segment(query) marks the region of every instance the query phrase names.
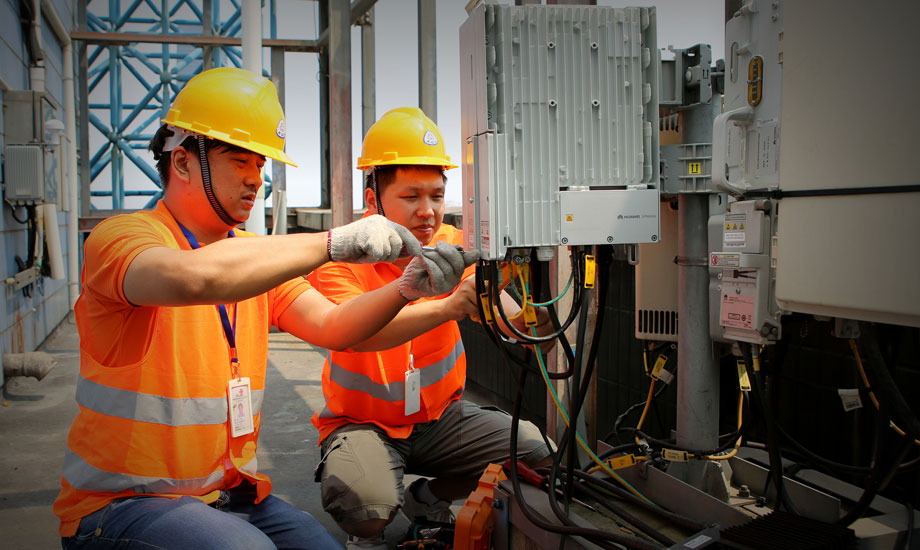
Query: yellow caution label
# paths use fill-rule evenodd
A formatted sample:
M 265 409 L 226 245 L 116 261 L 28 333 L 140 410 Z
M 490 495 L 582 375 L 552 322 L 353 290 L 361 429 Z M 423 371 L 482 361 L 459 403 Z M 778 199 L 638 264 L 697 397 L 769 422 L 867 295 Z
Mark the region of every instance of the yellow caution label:
M 485 318 L 485 322 L 489 325 L 493 324 L 492 310 L 489 298 L 488 292 L 484 292 L 479 296 Z
M 751 389 L 750 381 L 746 371 L 745 364 L 743 359 L 737 359 L 737 365 L 739 380 L 740 389 L 743 391 L 750 391 Z
M 661 353 L 656 360 L 651 373 L 651 377 L 657 380 L 660 376 L 662 371 L 667 363 L 667 356 Z
M 688 462 L 689 458 L 689 453 L 686 451 L 668 449 L 664 448 L 666 449 L 662 449 L 662 458 L 665 460 L 675 462 Z
M 595 256 L 591 255 L 585 255 L 585 279 L 584 286 L 589 289 L 594 288 L 595 284 L 595 276 L 596 278 L 595 269 L 596 264 L 595 260 Z
M 529 327 L 533 327 L 537 325 L 537 317 L 535 309 L 530 303 L 530 297 L 529 294 L 526 298 L 527 303 L 525 305 L 523 311 L 523 315 L 525 322 L 525 326 Z
M 637 461 L 635 456 L 630 454 L 614 458 L 608 459 L 606 463 L 610 469 L 615 470 L 635 465 Z
M 742 224 L 744 223 L 740 224 L 739 228 L 740 230 L 744 230 L 744 224 Z
M 731 224 L 730 223 L 726 223 L 725 229 L 728 230 L 732 229 L 731 228 Z
M 569 222 L 573 222 L 574 218 L 574 216 L 570 214 L 566 214 L 565 217 L 565 221 L 571 223 Z
M 688 174 L 693 175 L 697 175 L 701 174 L 701 162 L 690 162 L 688 165 Z

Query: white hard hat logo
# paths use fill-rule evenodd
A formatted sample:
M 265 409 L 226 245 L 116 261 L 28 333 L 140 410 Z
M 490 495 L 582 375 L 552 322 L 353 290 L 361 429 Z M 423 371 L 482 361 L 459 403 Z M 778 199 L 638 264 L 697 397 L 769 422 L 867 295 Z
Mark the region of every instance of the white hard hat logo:
M 286 135 L 285 123 L 284 119 L 280 119 L 276 128 L 276 133 L 279 138 L 284 139 Z
M 423 142 L 427 145 L 431 146 L 438 145 L 439 141 L 435 135 L 432 131 L 429 130 L 425 132 L 423 138 Z

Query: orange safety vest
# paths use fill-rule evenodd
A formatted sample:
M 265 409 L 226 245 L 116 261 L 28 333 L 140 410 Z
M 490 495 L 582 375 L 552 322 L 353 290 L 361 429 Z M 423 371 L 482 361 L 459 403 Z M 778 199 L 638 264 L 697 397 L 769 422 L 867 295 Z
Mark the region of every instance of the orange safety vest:
M 320 442 L 340 426 L 350 423 L 373 423 L 395 438 L 407 438 L 411 433 L 413 425 L 438 419 L 449 404 L 461 397 L 466 377 L 465 354 L 457 322 L 449 321 L 401 345 L 381 352 L 327 351 L 322 377 L 322 387 L 326 402 L 325 407 L 310 419 L 320 433 Z M 315 271 L 307 278 L 315 288 L 336 303 L 381 287 L 399 278 L 403 272 L 391 264 L 356 264 L 328 263 Z M 421 370 L 421 409 L 410 416 L 405 415 L 405 373 L 408 369 L 410 352 L 413 357 L 414 368 Z M 442 224 L 430 242 L 444 241 L 453 244 L 462 244 L 462 233 L 450 225 Z
M 76 394 L 79 411 L 68 436 L 60 493 L 53 508 L 61 520 L 61 536 L 74 536 L 81 519 L 115 499 L 135 495 L 195 496 L 209 503 L 217 498 L 218 490 L 232 488 L 246 478 L 256 485 L 258 503 L 272 491 L 269 477 L 257 472 L 256 450 L 264 395 L 269 326 L 308 285 L 303 279 L 288 282 L 265 294 L 238 303 L 236 332 L 241 376 L 250 378 L 255 432 L 236 438 L 230 437 L 226 391 L 231 375 L 228 347 L 216 306 L 158 307 L 132 307 L 112 299 L 111 293 L 120 294 L 125 268 L 139 251 L 156 245 L 185 250 L 191 248 L 162 204 L 157 210 L 113 218 L 101 225 L 87 241 L 83 276 L 84 289 L 74 309 L 81 341 L 81 365 Z M 146 318 L 147 332 L 136 328 L 121 335 L 109 333 L 132 323 L 132 315 Z M 94 357 L 95 343 L 109 338 L 121 340 L 102 358 Z M 132 357 L 130 364 L 119 364 L 122 357 Z

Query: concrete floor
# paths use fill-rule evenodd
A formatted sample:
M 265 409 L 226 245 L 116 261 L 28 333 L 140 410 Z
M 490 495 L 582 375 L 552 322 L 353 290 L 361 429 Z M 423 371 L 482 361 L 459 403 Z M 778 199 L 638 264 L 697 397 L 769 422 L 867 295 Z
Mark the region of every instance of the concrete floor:
M 40 349 L 54 356 L 58 364 L 41 382 L 31 378 L 10 378 L 3 389 L 0 410 L 0 547 L 7 550 L 60 548 L 57 519 L 52 512 L 52 504 L 58 492 L 67 432 L 77 409 L 74 399 L 74 390 L 79 369 L 79 350 L 77 332 L 71 316 L 47 339 Z M 272 476 L 275 495 L 312 514 L 339 540 L 344 542 L 345 535 L 322 509 L 320 502 L 319 484 L 313 482 L 313 469 L 319 459 L 316 430 L 310 422 L 311 415 L 323 405 L 320 381 L 323 356 L 311 346 L 285 333 L 271 333 L 270 340 L 267 389 L 258 457 L 261 471 Z M 400 513 L 387 530 L 387 542 L 392 549 L 408 528 L 408 522 Z

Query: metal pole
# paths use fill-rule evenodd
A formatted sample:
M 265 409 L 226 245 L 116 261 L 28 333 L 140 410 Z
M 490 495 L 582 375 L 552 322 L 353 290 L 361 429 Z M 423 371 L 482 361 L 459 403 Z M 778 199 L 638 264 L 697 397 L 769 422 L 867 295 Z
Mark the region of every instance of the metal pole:
M 286 173 L 286 166 L 283 162 L 272 161 L 272 199 L 273 207 L 272 234 L 287 234 Z M 271 49 L 271 79 L 278 91 L 279 100 L 283 109 L 285 105 L 285 83 L 284 60 L 284 49 L 275 47 Z
M 351 135 L 351 59 L 350 8 L 349 3 L 335 0 L 328 0 L 329 28 L 329 92 L 330 166 L 332 201 L 332 226 L 339 226 L 352 222 L 354 218 L 353 211 Z
M 679 307 L 678 350 L 677 440 L 678 445 L 695 449 L 710 449 L 718 446 L 719 410 L 719 376 L 718 363 L 713 359 L 709 328 L 708 271 L 707 267 L 708 195 L 700 194 L 681 194 L 678 198 L 679 203 L 678 270 Z M 699 461 L 700 472 L 689 472 L 688 482 L 694 479 L 701 473 L 705 463 Z
M 331 208 L 330 159 L 329 142 L 329 124 L 330 102 L 329 77 L 329 51 L 328 42 L 318 55 L 319 74 L 320 140 L 320 181 L 321 185 L 320 208 Z M 318 27 L 321 34 L 328 31 L 329 23 L 328 2 L 321 0 L 318 4 Z
M 362 135 L 366 135 L 370 127 L 376 121 L 375 72 L 375 41 L 374 18 L 374 9 L 372 8 L 367 11 L 361 24 L 362 62 L 362 127 L 363 131 Z
M 212 36 L 212 27 L 211 23 L 213 15 L 212 4 L 212 0 L 203 0 L 202 15 L 202 36 Z M 208 46 L 202 47 L 202 72 L 211 69 L 213 65 L 212 52 L 212 47 Z
M 436 8 L 434 0 L 418 0 L 418 57 L 419 71 L 419 106 L 429 118 L 437 122 L 437 68 L 436 59 L 437 55 L 436 38 Z
M 77 72 L 78 86 L 80 134 L 79 139 L 80 188 L 80 216 L 89 217 L 91 205 L 90 182 L 90 164 L 91 156 L 89 152 L 89 117 L 88 66 L 87 43 L 80 40 L 77 44 L 77 51 L 79 68 Z M 87 7 L 85 2 L 77 2 L 78 18 L 79 29 L 83 31 L 87 30 Z
M 259 75 L 262 75 L 262 19 L 261 0 L 243 0 L 242 7 L 242 49 L 243 57 L 242 64 L 243 68 Z M 265 185 L 259 187 L 254 205 L 245 224 L 245 230 L 260 235 L 266 234 L 265 221 Z

